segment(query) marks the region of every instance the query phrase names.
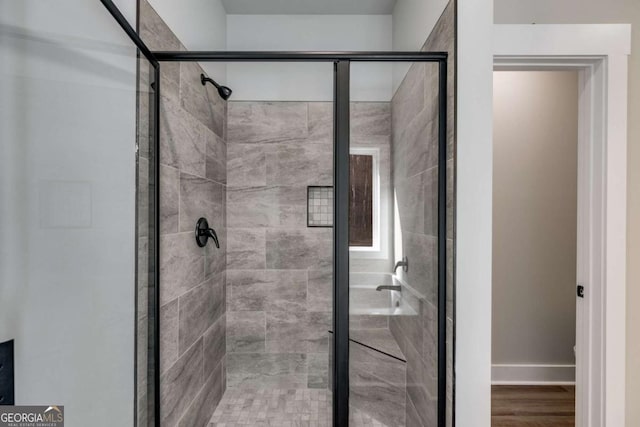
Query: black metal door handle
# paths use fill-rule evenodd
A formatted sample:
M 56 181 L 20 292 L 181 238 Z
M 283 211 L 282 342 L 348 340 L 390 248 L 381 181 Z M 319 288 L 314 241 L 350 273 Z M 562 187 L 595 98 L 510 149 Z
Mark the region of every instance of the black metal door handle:
M 219 241 L 216 233 L 214 229 L 209 228 L 208 222 L 205 217 L 201 217 L 197 222 L 195 230 L 195 238 L 197 243 L 199 247 L 204 247 L 207 243 L 209 238 L 212 238 L 217 248 L 220 248 Z

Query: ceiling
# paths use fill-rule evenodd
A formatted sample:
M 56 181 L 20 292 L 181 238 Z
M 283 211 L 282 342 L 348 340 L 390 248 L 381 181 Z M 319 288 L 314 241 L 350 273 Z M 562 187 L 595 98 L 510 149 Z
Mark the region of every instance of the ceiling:
M 337 15 L 360 14 L 364 15 L 371 14 L 376 14 L 385 15 L 392 14 L 396 0 L 221 0 L 224 6 L 227 14 L 263 14 L 267 15 L 306 14 Z

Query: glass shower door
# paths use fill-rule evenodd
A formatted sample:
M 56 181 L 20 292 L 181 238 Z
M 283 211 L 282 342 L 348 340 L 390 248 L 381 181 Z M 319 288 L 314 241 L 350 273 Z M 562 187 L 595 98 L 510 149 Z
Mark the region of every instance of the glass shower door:
M 133 425 L 135 417 L 136 383 L 136 324 L 144 327 L 147 317 L 142 300 L 136 309 L 136 279 L 142 293 L 146 286 L 148 235 L 144 233 L 144 221 L 136 222 L 136 187 L 138 171 L 143 193 L 150 184 L 144 162 L 137 163 L 136 112 L 138 61 L 136 48 L 100 3 L 71 0 L 52 2 L 0 1 L 1 106 L 0 178 L 0 342 L 13 347 L 13 378 L 2 394 L 4 404 L 58 406 L 68 426 Z M 144 374 L 137 379 L 142 393 L 146 387 Z M 148 204 L 137 211 L 140 221 Z
M 442 349 L 439 311 L 443 306 L 444 279 L 440 257 L 443 252 L 440 224 L 445 193 L 440 185 L 444 163 L 439 155 L 446 141 L 442 133 L 445 125 L 441 119 L 441 71 L 439 62 L 415 62 L 411 63 L 358 63 L 351 66 L 349 213 L 349 425 L 379 425 L 390 426 L 423 425 L 434 426 L 439 424 L 439 404 Z M 405 76 L 395 88 L 380 85 L 375 92 L 371 90 L 372 76 L 378 76 L 380 82 L 388 82 L 393 74 Z

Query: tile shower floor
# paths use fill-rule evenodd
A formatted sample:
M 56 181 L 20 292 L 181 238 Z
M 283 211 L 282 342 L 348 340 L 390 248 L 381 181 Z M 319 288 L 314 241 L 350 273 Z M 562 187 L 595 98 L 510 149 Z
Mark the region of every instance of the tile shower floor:
M 210 420 L 209 427 L 262 426 L 295 427 L 301 426 L 310 427 L 329 427 L 331 423 L 331 392 L 327 390 L 313 389 L 277 389 L 267 390 L 227 389 Z M 386 427 L 385 425 L 377 421 L 360 411 L 352 409 L 350 415 L 350 425 L 360 427 Z

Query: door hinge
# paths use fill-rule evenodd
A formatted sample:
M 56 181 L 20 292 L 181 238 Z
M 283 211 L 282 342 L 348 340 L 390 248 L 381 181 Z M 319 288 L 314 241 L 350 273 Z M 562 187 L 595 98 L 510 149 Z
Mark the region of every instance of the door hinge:
M 580 285 L 578 285 L 577 288 L 577 296 L 581 298 L 584 298 L 584 286 Z

